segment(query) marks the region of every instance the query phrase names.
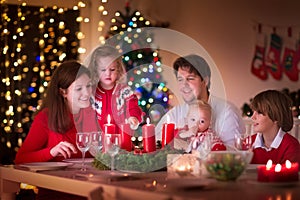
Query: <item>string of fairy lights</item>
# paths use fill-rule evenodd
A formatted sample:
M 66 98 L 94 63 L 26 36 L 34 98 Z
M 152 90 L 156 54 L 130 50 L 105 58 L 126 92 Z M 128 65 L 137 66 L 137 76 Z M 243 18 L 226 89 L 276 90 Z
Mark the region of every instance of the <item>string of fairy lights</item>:
M 24 0 L 17 5 L 7 4 L 5 0 L 0 0 L 0 7 L 1 18 L 0 31 L 0 50 L 1 54 L 0 69 L 1 76 L 0 89 L 0 110 L 3 114 L 0 118 L 1 127 L 0 132 L 0 142 L 2 146 L 16 152 L 24 140 L 29 129 L 33 113 L 37 111 L 41 103 L 42 98 L 50 80 L 53 71 L 64 59 L 77 59 L 79 54 L 83 53 L 87 50 L 79 45 L 80 40 L 85 38 L 84 33 L 79 30 L 79 23 L 89 23 L 89 18 L 80 16 L 79 10 L 85 8 L 86 4 L 82 1 L 78 1 L 78 3 L 71 8 L 61 8 L 57 6 L 47 7 L 40 7 L 28 6 Z M 67 21 L 71 15 L 76 17 L 71 23 Z M 32 33 L 35 28 L 36 36 Z
M 22 132 L 22 120 L 20 116 L 20 113 L 22 109 L 19 98 L 22 94 L 22 88 L 20 88 L 20 82 L 22 79 L 22 66 L 24 62 L 26 62 L 27 57 L 21 54 L 23 48 L 22 41 L 24 36 L 24 32 L 29 27 L 22 27 L 22 22 L 26 19 L 26 15 L 22 11 L 22 5 L 17 6 L 17 16 L 15 22 L 13 20 L 14 28 L 9 28 L 9 23 L 11 22 L 11 18 L 7 15 L 8 7 L 4 4 L 1 8 L 1 19 L 2 25 L 1 30 L 1 38 L 2 54 L 4 59 L 1 63 L 1 74 L 5 74 L 2 78 L 2 82 L 6 88 L 6 90 L 2 90 L 1 95 L 5 100 L 5 104 L 2 104 L 7 109 L 3 109 L 4 107 L 1 107 L 1 111 L 7 116 L 2 120 L 1 125 L 3 129 L 7 134 L 7 139 L 1 137 L 1 142 L 5 142 L 7 147 L 11 149 L 12 145 L 10 139 L 11 134 L 14 128 L 18 132 Z M 11 36 L 14 45 L 10 47 L 9 40 Z M 18 106 L 14 107 L 13 102 L 17 102 Z M 13 50 L 10 54 L 10 49 L 11 47 Z M 25 72 L 28 69 L 24 68 Z
M 33 113 L 37 111 L 41 103 L 42 98 L 50 80 L 52 73 L 59 63 L 68 58 L 72 57 L 77 58 L 78 54 L 82 54 L 86 53 L 86 48 L 78 43 L 86 38 L 85 33 L 80 30 L 73 31 L 76 38 L 70 41 L 71 30 L 67 27 L 63 16 L 70 11 L 82 11 L 87 7 L 88 1 L 79 1 L 71 8 L 63 8 L 55 5 L 51 7 L 39 7 L 33 10 L 27 4 L 25 0 L 20 0 L 17 5 L 10 5 L 4 0 L 0 0 L 0 9 L 1 17 L 0 32 L 1 36 L 0 41 L 0 47 L 1 57 L 0 68 L 1 76 L 0 89 L 1 112 L 5 114 L 0 117 L 1 128 L 0 133 L 0 143 L 7 148 L 16 152 L 25 138 L 29 128 Z M 102 17 L 99 22 L 97 30 L 100 34 L 99 39 L 99 43 L 104 43 L 105 37 L 105 23 L 103 18 L 109 14 L 106 8 L 108 0 L 101 0 L 98 10 Z M 26 40 L 31 34 L 30 29 L 38 28 L 38 35 L 30 41 L 37 44 L 34 49 L 26 50 L 30 45 L 26 44 Z M 83 11 L 79 13 L 72 23 L 90 23 L 89 17 L 80 15 Z M 34 27 L 30 24 L 32 20 L 40 22 Z M 39 52 L 31 58 L 32 51 Z M 13 6 L 17 6 L 16 10 L 12 9 Z M 14 17 L 16 12 L 17 10 L 17 17 Z M 30 15 L 34 17 L 29 19 Z
M 54 69 L 65 59 L 78 59 L 79 55 L 84 55 L 87 51 L 83 41 L 88 39 L 85 34 L 84 29 L 80 30 L 80 25 L 86 24 L 90 23 L 89 13 L 91 4 L 90 0 L 80 0 L 72 7 L 65 8 L 58 6 L 44 6 L 40 7 L 27 5 L 26 0 L 19 0 L 17 5 L 9 4 L 4 0 L 0 0 L 0 11 L 1 15 L 0 32 L 0 50 L 1 54 L 0 67 L 1 80 L 0 85 L 0 111 L 4 114 L 0 116 L 0 144 L 11 151 L 16 152 L 21 145 L 27 134 L 34 114 L 39 108 Z M 116 46 L 121 52 L 129 50 L 119 44 L 125 44 L 133 50 L 142 47 L 152 47 L 153 37 L 150 33 L 142 31 L 142 27 L 150 26 L 152 24 L 143 17 L 139 11 L 135 11 L 129 16 L 125 16 L 129 21 L 122 21 L 122 12 L 118 11 L 114 13 L 114 17 L 110 21 L 106 19 L 110 14 L 107 8 L 108 0 L 99 0 L 97 9 L 100 16 L 97 29 L 99 35 L 98 42 L 103 45 L 108 37 L 107 33 L 118 33 L 119 37 Z M 123 59 L 126 65 L 133 69 L 129 75 L 128 84 L 136 88 L 141 86 L 148 81 L 143 73 L 151 73 L 156 76 L 152 78 L 160 81 L 162 69 L 158 50 L 154 48 L 150 55 L 143 52 L 138 52 L 134 55 L 125 55 Z M 162 81 L 156 92 L 168 92 Z M 153 98 L 149 98 L 147 102 L 141 102 L 142 106 L 148 106 L 154 102 Z M 112 24 L 111 29 L 107 29 L 107 22 Z M 129 8 L 128 1 L 125 1 L 125 9 Z M 138 62 L 146 59 L 147 64 L 142 64 Z M 164 101 L 168 101 L 171 95 L 165 97 Z M 132 33 L 131 36 L 124 34 L 125 32 Z M 148 56 L 152 60 L 147 60 Z

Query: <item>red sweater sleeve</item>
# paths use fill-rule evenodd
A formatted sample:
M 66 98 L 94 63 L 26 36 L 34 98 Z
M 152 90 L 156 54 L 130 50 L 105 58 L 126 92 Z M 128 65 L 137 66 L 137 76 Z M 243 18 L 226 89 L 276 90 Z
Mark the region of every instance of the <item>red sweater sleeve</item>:
M 28 162 L 40 162 L 47 161 L 53 158 L 50 153 L 50 147 L 47 146 L 48 136 L 49 131 L 48 124 L 48 118 L 45 112 L 43 111 L 42 111 L 36 115 L 29 132 L 26 138 L 16 155 L 15 162 L 15 164 L 18 164 Z
M 128 117 L 132 116 L 137 118 L 139 121 L 140 122 L 142 121 L 142 117 L 143 113 L 141 108 L 139 107 L 138 103 L 138 99 L 136 95 L 134 94 L 132 94 L 129 98 L 127 102 L 127 106 L 129 115 Z

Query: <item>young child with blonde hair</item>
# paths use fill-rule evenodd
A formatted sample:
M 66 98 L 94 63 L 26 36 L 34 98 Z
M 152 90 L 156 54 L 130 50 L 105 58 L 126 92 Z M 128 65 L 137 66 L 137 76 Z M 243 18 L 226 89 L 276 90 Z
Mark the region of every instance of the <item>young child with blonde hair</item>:
M 137 129 L 139 124 L 142 120 L 142 111 L 138 104 L 138 100 L 136 96 L 130 87 L 126 83 L 126 71 L 124 65 L 122 61 L 122 56 L 117 49 L 111 46 L 107 45 L 103 45 L 96 48 L 91 55 L 87 65 L 92 73 L 92 80 L 95 86 L 95 92 L 93 106 L 97 113 L 98 121 L 102 129 L 107 122 L 108 115 L 111 115 L 111 121 L 109 122 L 118 125 L 127 122 L 130 124 L 131 129 Z

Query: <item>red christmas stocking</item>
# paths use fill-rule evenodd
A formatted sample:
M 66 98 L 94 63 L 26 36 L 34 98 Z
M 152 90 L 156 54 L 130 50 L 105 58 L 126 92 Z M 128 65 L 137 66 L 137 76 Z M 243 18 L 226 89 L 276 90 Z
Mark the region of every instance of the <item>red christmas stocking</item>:
M 296 49 L 293 65 L 291 72 L 290 70 L 288 77 L 289 75 L 290 80 L 294 81 L 298 81 L 299 74 L 300 70 L 300 41 L 298 41 L 297 50 Z
M 288 77 L 291 81 L 298 81 L 298 76 L 299 78 L 298 72 L 296 60 L 296 52 L 294 49 L 287 47 L 285 47 L 284 50 L 282 63 L 282 67 L 283 71 Z M 298 57 L 298 63 L 299 61 L 299 55 Z M 300 54 L 300 51 L 298 50 L 299 53 L 297 54 Z
M 267 51 L 265 62 L 267 69 L 268 72 L 272 75 L 274 79 L 279 80 L 280 80 L 282 76 L 282 72 L 280 60 L 280 54 L 282 46 L 282 40 L 277 34 L 273 33 L 272 35 L 271 33 L 271 39 L 269 47 Z
M 254 75 L 263 80 L 266 80 L 268 76 L 267 73 L 266 67 L 264 63 L 265 52 L 264 41 L 264 35 L 259 33 L 257 36 L 257 43 L 255 47 L 254 58 L 253 56 L 251 67 L 251 71 Z
M 264 63 L 264 58 L 265 48 L 260 46 L 256 45 L 255 50 L 255 54 L 253 59 L 252 62 L 251 72 L 258 77 L 263 80 L 266 80 L 267 78 L 267 74 L 266 67 Z

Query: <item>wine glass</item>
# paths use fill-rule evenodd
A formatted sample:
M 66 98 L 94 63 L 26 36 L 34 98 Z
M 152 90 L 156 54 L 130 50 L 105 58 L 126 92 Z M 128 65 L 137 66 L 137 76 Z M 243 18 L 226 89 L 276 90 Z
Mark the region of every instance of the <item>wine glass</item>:
M 103 146 L 102 132 L 100 131 L 94 131 L 96 132 L 91 132 L 91 147 L 89 151 L 94 157 L 98 154 L 98 152 L 102 150 Z
M 235 134 L 235 149 L 238 150 L 243 151 L 247 151 L 251 150 L 252 142 L 251 134 L 247 133 L 242 133 L 244 134 Z
M 207 156 L 211 151 L 213 136 L 211 133 L 206 133 L 204 137 L 202 142 L 201 143 L 198 147 L 197 149 L 199 158 L 202 160 L 206 158 Z
M 120 134 L 112 134 L 106 133 L 104 136 L 104 144 L 105 152 L 109 154 L 111 158 L 111 170 L 114 170 L 114 159 L 115 155 L 117 155 L 119 151 L 120 147 Z
M 76 135 L 76 143 L 77 147 L 82 153 L 82 164 L 81 171 L 86 171 L 85 160 L 85 154 L 89 149 L 91 145 L 91 136 L 89 132 L 78 132 Z

